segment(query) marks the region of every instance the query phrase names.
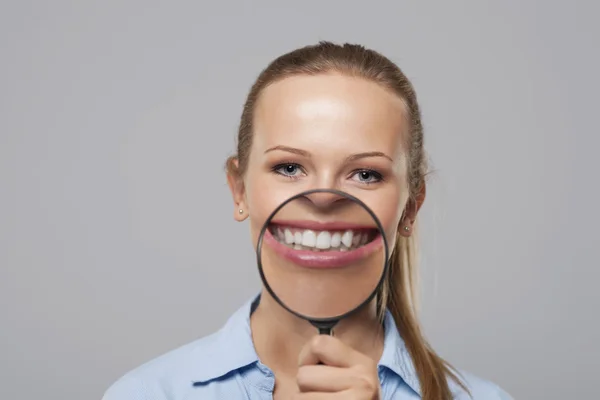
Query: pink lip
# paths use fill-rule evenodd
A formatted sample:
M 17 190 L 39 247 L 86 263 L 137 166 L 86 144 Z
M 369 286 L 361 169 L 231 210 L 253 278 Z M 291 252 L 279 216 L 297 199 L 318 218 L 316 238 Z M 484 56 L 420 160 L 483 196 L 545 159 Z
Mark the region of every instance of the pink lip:
M 360 224 L 343 222 L 322 222 L 302 220 L 273 220 L 270 224 L 284 226 L 292 228 L 316 230 L 321 231 L 325 230 L 330 231 L 340 231 L 351 230 L 355 231 L 362 230 L 369 230 L 376 229 L 376 227 L 364 224 Z
M 273 249 L 275 253 L 297 265 L 308 268 L 339 268 L 347 266 L 369 256 L 381 247 L 383 242 L 381 234 L 377 235 L 374 240 L 356 249 L 343 252 L 338 250 L 330 251 L 321 251 L 317 252 L 309 250 L 296 250 L 285 245 L 276 240 L 267 228 L 264 235 L 264 243 Z M 349 228 L 349 224 L 339 224 L 318 224 L 321 230 L 344 230 L 349 229 L 358 230 L 362 228 L 353 225 Z M 318 230 L 313 223 L 306 222 L 302 222 L 304 229 L 313 229 Z M 285 226 L 292 226 L 300 228 L 299 224 L 286 221 Z M 328 226 L 328 228 L 323 228 L 323 226 Z M 329 227 L 334 225 L 335 228 Z

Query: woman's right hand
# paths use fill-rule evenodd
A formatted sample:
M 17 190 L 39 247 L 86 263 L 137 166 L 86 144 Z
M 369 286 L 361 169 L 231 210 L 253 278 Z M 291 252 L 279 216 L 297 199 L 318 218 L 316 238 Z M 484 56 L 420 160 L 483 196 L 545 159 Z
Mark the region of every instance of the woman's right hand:
M 342 399 L 355 400 L 380 400 L 380 384 L 378 374 L 377 363 L 369 357 L 355 350 L 335 337 L 326 335 L 316 335 L 302 350 L 299 357 L 299 368 L 297 376 L 297 383 L 300 391 L 293 399 L 312 400 Z

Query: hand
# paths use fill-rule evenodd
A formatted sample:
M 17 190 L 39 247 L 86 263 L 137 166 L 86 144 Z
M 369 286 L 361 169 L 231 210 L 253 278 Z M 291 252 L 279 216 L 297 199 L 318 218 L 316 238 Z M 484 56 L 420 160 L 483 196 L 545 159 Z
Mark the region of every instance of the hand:
M 297 376 L 297 381 L 300 391 L 294 399 L 301 400 L 335 400 L 339 399 L 356 400 L 380 400 L 380 384 L 378 375 L 377 364 L 373 359 L 351 348 L 335 337 L 326 335 L 317 335 L 304 347 L 299 356 L 299 368 Z

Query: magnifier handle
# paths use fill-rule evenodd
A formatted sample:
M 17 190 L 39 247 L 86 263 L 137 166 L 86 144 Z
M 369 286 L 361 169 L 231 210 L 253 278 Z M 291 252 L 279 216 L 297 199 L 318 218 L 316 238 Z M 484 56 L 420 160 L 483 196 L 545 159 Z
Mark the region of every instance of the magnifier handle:
M 338 321 L 336 320 L 329 320 L 327 321 L 310 321 L 312 325 L 318 329 L 318 333 L 321 335 L 328 335 L 333 336 L 333 329 L 335 325 L 336 325 Z
M 333 329 L 330 327 L 319 327 L 318 330 L 320 335 L 326 335 L 333 336 Z

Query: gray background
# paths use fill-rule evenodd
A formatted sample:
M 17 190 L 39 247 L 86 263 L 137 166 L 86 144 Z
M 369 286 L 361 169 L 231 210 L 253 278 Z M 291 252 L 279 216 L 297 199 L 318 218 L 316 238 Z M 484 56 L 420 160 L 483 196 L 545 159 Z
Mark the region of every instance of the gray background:
M 234 138 L 244 96 L 261 68 L 281 53 L 321 39 L 358 42 L 383 52 L 399 64 L 415 84 L 422 103 L 428 149 L 435 169 L 423 214 L 423 323 L 434 347 L 457 366 L 497 382 L 518 399 L 596 398 L 600 354 L 597 343 L 599 242 L 598 135 L 598 6 L 593 2 L 421 1 L 351 2 L 341 1 L 204 2 L 108 1 L 2 1 L 0 11 L 0 399 L 99 399 L 106 388 L 126 371 L 162 353 L 217 329 L 235 309 L 260 289 L 246 224 L 235 224 L 222 165 L 234 148 Z

